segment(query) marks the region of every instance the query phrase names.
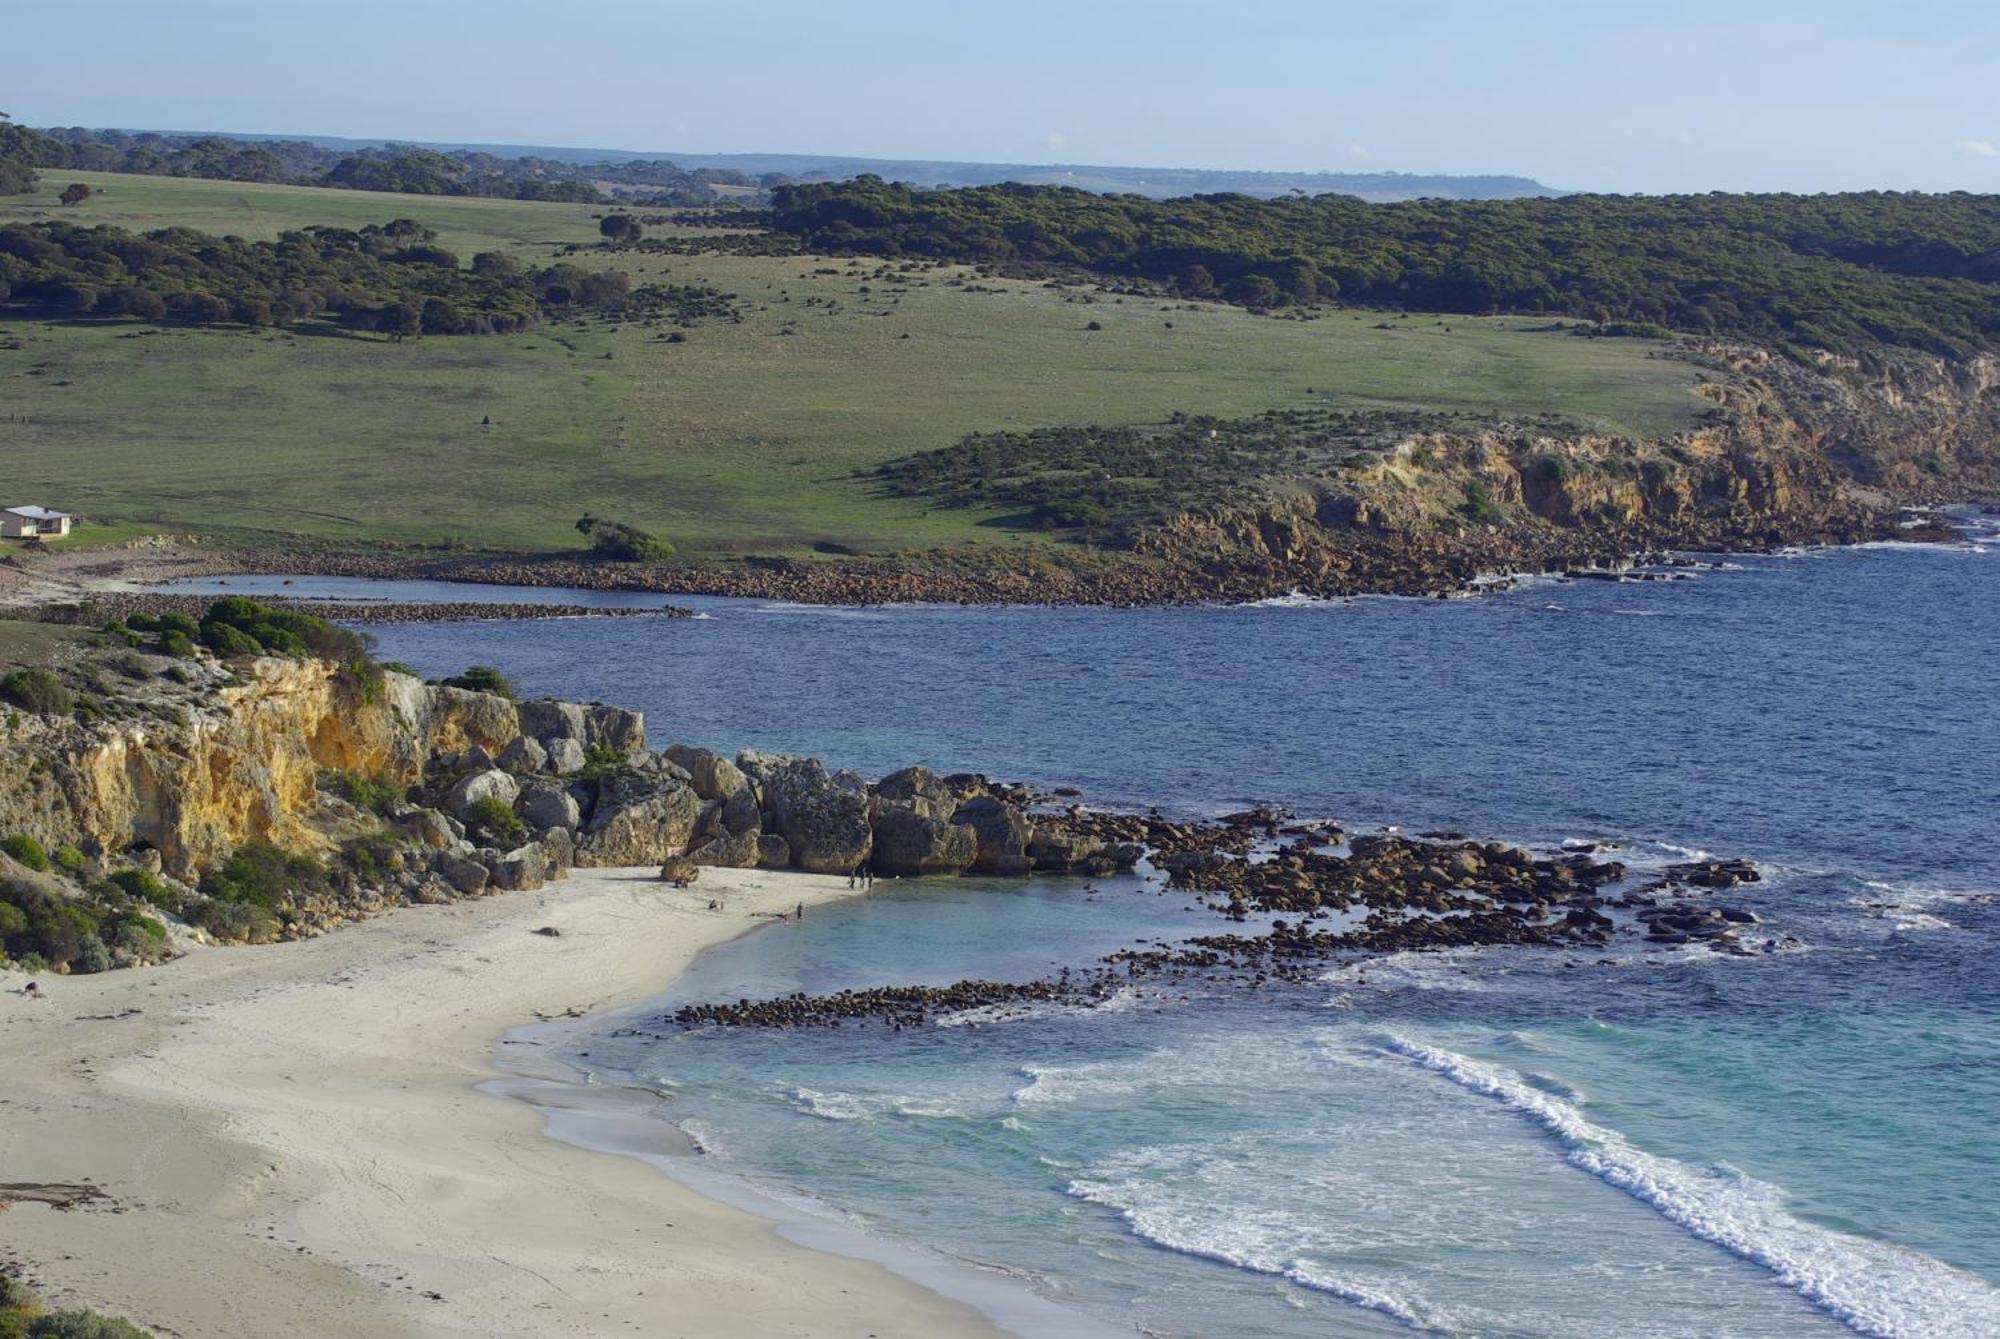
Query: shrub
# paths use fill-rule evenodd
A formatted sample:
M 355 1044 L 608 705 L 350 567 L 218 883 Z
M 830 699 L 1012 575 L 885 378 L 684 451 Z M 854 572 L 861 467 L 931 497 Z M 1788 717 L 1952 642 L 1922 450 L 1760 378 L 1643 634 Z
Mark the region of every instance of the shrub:
M 82 874 L 89 867 L 89 860 L 82 851 L 73 845 L 62 845 L 52 852 L 50 858 L 57 867 L 72 875 Z
M 591 539 L 593 551 L 599 556 L 613 561 L 632 562 L 660 562 L 673 558 L 677 552 L 672 544 L 635 527 L 623 523 L 585 515 L 576 524 L 576 530 Z
M 601 742 L 587 746 L 584 753 L 584 762 L 579 774 L 583 779 L 596 780 L 606 775 L 615 775 L 629 770 L 631 766 L 629 757 L 611 745 Z
M 50 671 L 39 669 L 19 669 L 0 677 L 0 697 L 24 710 L 46 715 L 68 715 L 74 708 L 74 697 L 68 688 Z
M 238 849 L 223 865 L 206 873 L 199 884 L 202 895 L 218 901 L 245 903 L 270 910 L 280 906 L 288 894 L 324 885 L 326 869 L 312 856 L 290 854 L 266 842 L 255 842 Z
M 181 898 L 177 893 L 150 871 L 139 868 L 117 870 L 108 876 L 107 882 L 132 899 L 144 901 L 169 912 L 178 911 Z
M 321 775 L 322 787 L 357 808 L 386 816 L 405 798 L 405 789 L 386 778 L 368 777 L 348 772 L 330 769 Z
M 512 700 L 516 695 L 515 688 L 502 672 L 492 667 L 475 665 L 458 675 L 445 678 L 441 682 L 445 686 L 495 694 Z
M 512 845 L 525 834 L 524 825 L 508 804 L 496 796 L 488 795 L 473 802 L 466 812 L 466 822 L 468 829 L 480 834 L 496 844 Z
M 1467 518 L 1476 524 L 1499 525 L 1505 521 L 1505 514 L 1493 500 L 1485 483 L 1476 479 L 1467 483 L 1464 490 L 1465 501 L 1458 510 Z
M 37 872 L 47 871 L 50 867 L 50 858 L 40 843 L 30 836 L 16 834 L 0 840 L 0 849 L 26 867 Z
M 218 938 L 249 943 L 266 943 L 276 938 L 281 923 L 275 914 L 265 908 L 241 902 L 213 899 L 201 903 L 192 909 L 192 921 Z

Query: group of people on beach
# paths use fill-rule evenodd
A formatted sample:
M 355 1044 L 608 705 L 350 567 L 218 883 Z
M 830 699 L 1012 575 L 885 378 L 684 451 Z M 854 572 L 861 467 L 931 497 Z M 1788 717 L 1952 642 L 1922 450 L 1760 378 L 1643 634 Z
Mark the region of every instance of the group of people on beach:
M 875 877 L 871 862 L 864 861 L 856 864 L 850 871 L 848 887 L 852 889 L 859 887 L 865 890 L 871 890 Z

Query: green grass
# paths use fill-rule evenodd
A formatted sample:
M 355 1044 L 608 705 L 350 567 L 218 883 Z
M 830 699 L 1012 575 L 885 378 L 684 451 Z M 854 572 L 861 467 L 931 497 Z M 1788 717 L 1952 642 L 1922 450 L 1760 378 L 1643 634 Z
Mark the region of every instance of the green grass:
M 586 511 L 643 526 L 693 553 L 801 551 L 820 539 L 879 549 L 964 542 L 1042 542 L 979 524 L 987 516 L 885 497 L 856 473 L 899 455 L 948 445 L 972 430 L 1160 420 L 1176 410 L 1232 417 L 1275 406 L 1426 407 L 1510 415 L 1556 412 L 1605 431 L 1650 434 L 1685 426 L 1699 407 L 1689 365 L 1655 357 L 1650 341 L 1577 339 L 1516 318 L 1385 319 L 1381 313 L 1333 311 L 1314 321 L 1271 320 L 1230 307 L 1100 297 L 1088 306 L 1038 284 L 980 280 L 984 293 L 946 285 L 961 270 L 926 270 L 891 285 L 862 265 L 816 258 L 627 256 L 634 278 L 710 282 L 748 302 L 744 323 L 702 325 L 676 345 L 643 326 L 552 326 L 525 336 L 425 338 L 399 344 L 324 331 L 210 331 L 98 322 L 1 321 L 0 358 L 0 476 L 25 497 L 136 529 L 188 526 L 212 533 L 275 531 L 343 539 L 451 541 L 500 549 L 578 548 L 573 522 Z M 86 174 L 45 177 L 44 196 L 75 178 L 110 189 L 65 215 L 141 227 L 176 222 L 260 237 L 315 221 L 353 225 L 407 214 L 437 228 L 460 253 L 594 237 L 593 208 Z M 0 222 L 35 208 L 0 204 Z
M 406 216 L 437 230 L 441 244 L 467 258 L 477 250 L 545 250 L 559 243 L 598 241 L 597 216 L 604 211 L 596 206 L 411 195 L 91 172 L 44 171 L 33 194 L 0 198 L 0 223 L 57 219 L 73 223 L 107 223 L 141 232 L 174 225 L 252 240 L 273 240 L 282 232 L 313 224 L 355 228 Z M 95 194 L 81 205 L 63 208 L 56 198 L 72 181 L 89 185 Z

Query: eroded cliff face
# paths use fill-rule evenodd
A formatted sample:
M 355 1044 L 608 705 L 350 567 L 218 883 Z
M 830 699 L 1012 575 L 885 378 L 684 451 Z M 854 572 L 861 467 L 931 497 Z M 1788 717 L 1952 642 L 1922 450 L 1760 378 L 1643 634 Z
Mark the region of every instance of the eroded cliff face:
M 1449 589 L 1482 572 L 1614 561 L 1658 547 L 1738 549 L 1797 542 L 1851 542 L 1894 532 L 1897 505 L 2000 495 L 2000 361 L 1986 356 L 1964 364 L 1908 356 L 1870 366 L 1832 360 L 1812 369 L 1756 349 L 1709 346 L 1687 352 L 1705 370 L 1698 392 L 1713 405 L 1702 427 L 1661 439 L 1490 433 L 1414 435 L 1368 467 L 1333 478 L 1273 480 L 1255 501 L 1188 513 L 1139 538 L 1138 552 L 1173 568 L 1200 573 L 1224 595 L 1287 587 L 1328 594 Z
M 158 699 L 147 716 L 94 722 L 21 713 L 0 716 L 0 831 L 31 835 L 47 845 L 75 844 L 112 854 L 146 846 L 157 851 L 164 873 L 189 880 L 248 841 L 267 840 L 288 850 L 317 851 L 330 845 L 326 827 L 314 820 L 323 803 L 315 783 L 323 767 L 410 784 L 420 780 L 430 757 L 479 745 L 496 752 L 520 734 L 517 707 L 500 697 L 423 684 L 410 676 L 389 673 L 372 692 L 322 662 L 262 658 L 235 662 L 233 676 Z

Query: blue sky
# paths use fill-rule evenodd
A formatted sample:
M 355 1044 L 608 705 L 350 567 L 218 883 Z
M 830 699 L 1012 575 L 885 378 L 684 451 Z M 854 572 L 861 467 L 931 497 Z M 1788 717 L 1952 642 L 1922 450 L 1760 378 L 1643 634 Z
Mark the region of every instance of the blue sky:
M 26 123 L 209 129 L 707 152 L 780 151 L 944 159 L 1253 168 L 1521 173 L 1572 189 L 1623 191 L 1898 188 L 2000 191 L 2000 6 L 1986 3 L 1711 0 L 1380 0 L 1376 3 L 1299 0 L 844 0 L 652 0 L 117 0 L 35 5 L 9 0 L 3 14 L 11 52 L 0 107 Z

